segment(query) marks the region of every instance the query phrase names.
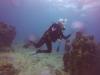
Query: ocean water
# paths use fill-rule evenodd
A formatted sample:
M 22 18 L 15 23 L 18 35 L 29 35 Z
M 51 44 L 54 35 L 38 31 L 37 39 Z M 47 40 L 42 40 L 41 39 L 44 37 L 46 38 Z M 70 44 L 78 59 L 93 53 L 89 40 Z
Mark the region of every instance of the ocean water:
M 0 21 L 2 21 L 8 24 L 13 25 L 16 27 L 17 33 L 16 37 L 16 41 L 21 41 L 21 42 L 25 41 L 26 38 L 32 34 L 35 35 L 40 38 L 44 32 L 48 29 L 51 24 L 55 22 L 59 19 L 62 18 L 66 18 L 68 20 L 65 25 L 66 26 L 66 30 L 64 32 L 65 36 L 66 35 L 72 32 L 77 30 L 77 27 L 82 28 L 83 28 L 84 31 L 92 35 L 94 35 L 97 41 L 100 41 L 100 23 L 99 19 L 100 21 L 100 1 L 98 0 L 84 0 L 86 1 L 80 0 L 0 0 Z M 75 26 L 75 24 L 78 24 L 78 26 Z

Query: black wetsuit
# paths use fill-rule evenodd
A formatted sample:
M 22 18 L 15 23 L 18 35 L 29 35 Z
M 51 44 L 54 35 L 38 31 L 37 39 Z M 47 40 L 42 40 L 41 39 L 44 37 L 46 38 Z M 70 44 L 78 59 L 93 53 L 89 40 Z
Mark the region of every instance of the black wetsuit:
M 66 39 L 70 37 L 70 35 L 66 36 L 63 35 L 63 30 L 59 24 L 55 23 L 54 24 L 53 23 L 51 27 L 50 25 L 50 27 L 43 35 L 37 43 L 33 43 L 33 45 L 37 48 L 41 47 L 42 45 L 46 44 L 47 48 L 47 50 L 40 50 L 37 52 L 42 53 L 48 53 L 52 52 L 52 42 L 54 42 L 58 39 L 63 39 L 61 38 Z

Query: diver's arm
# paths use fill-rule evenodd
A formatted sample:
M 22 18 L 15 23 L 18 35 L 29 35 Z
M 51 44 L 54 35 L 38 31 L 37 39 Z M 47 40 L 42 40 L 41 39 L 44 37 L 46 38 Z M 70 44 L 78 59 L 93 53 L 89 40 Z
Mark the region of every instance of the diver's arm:
M 65 40 L 71 37 L 71 34 L 69 34 L 66 36 L 64 35 L 62 31 L 60 31 L 60 37 L 61 39 L 65 39 Z
M 71 36 L 71 34 L 68 35 L 63 37 L 65 40 L 70 38 Z

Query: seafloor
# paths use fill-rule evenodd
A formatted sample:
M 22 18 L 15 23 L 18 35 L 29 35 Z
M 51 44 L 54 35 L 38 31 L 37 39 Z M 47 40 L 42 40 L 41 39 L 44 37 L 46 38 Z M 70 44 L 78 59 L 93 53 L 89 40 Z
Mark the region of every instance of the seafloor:
M 33 51 L 35 51 L 35 49 L 26 48 L 28 49 L 21 48 L 23 47 L 20 45 L 16 45 L 13 47 L 14 49 L 13 53 L 12 51 L 10 52 L 4 52 L 0 53 L 0 65 L 3 64 L 8 64 L 8 63 L 12 64 L 15 68 L 16 70 L 17 68 L 17 74 L 15 75 L 69 75 L 69 74 L 64 72 L 63 70 L 63 66 L 62 55 L 57 53 L 53 53 L 49 54 L 48 53 L 46 54 L 44 53 L 33 55 Z

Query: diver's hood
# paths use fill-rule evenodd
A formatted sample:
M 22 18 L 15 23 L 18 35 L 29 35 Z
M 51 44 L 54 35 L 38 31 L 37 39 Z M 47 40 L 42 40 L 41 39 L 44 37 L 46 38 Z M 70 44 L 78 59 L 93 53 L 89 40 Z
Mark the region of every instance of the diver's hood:
M 65 25 L 67 21 L 67 18 L 62 19 L 64 18 L 60 18 L 57 22 L 62 25 L 62 30 L 65 30 L 66 29 Z
M 67 18 L 61 18 L 57 20 L 59 21 L 58 22 L 65 24 L 67 22 Z

